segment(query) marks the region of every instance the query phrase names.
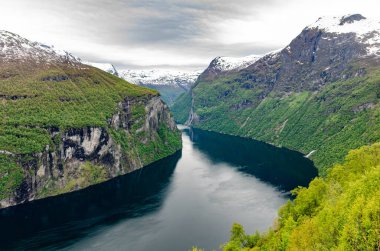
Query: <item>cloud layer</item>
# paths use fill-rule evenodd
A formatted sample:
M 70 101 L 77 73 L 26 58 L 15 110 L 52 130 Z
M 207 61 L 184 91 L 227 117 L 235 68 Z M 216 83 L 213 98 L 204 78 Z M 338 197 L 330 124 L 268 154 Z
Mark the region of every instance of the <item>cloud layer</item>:
M 356 0 L 321 0 L 317 2 L 309 0 L 291 0 L 287 1 L 275 0 L 238 0 L 234 1 L 220 0 L 195 0 L 191 1 L 177 0 L 62 0 L 12 0 L 2 4 L 0 19 L 0 29 L 6 29 L 27 37 L 66 49 L 87 60 L 102 62 L 111 62 L 123 68 L 168 66 L 173 67 L 204 67 L 213 58 L 218 55 L 233 56 L 240 56 L 252 54 L 262 54 L 283 47 L 307 25 L 323 15 L 341 15 L 353 12 L 376 16 L 376 0 L 364 0 L 358 4 Z

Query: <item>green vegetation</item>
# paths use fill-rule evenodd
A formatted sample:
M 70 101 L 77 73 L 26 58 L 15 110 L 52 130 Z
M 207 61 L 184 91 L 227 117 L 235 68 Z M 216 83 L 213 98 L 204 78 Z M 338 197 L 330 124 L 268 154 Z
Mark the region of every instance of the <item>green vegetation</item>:
M 193 248 L 189 251 L 205 251 L 202 249 L 200 249 L 196 247 L 191 247 Z
M 329 172 L 326 178 L 317 178 L 312 181 L 308 188 L 299 188 L 292 192 L 297 195 L 296 199 L 287 203 L 280 209 L 279 218 L 271 230 L 263 234 L 246 235 L 241 225 L 235 224 L 232 229 L 230 241 L 223 246 L 223 251 L 248 250 L 357 250 L 379 250 L 380 244 L 380 142 L 370 146 L 364 146 L 359 149 L 350 151 L 346 157 L 344 163 L 335 165 Z
M 2 108 L 0 112 L 3 119 L 3 123 L 10 125 L 18 125 L 47 127 L 55 126 L 61 128 L 79 128 L 87 126 L 104 126 L 108 118 L 115 112 L 117 103 L 127 97 L 131 98 L 146 95 L 157 95 L 157 92 L 129 84 L 122 80 L 109 74 L 103 73 L 94 69 L 85 70 L 67 69 L 59 73 L 54 70 L 47 70 L 42 73 L 35 75 L 9 79 L 1 81 L 1 94 L 10 97 L 16 97 L 15 100 L 2 98 Z M 58 81 L 41 81 L 50 76 L 55 76 L 59 74 L 68 76 L 68 80 Z
M 40 152 L 45 146 L 50 144 L 50 138 L 45 129 L 39 128 L 31 128 L 23 126 L 12 127 L 8 125 L 0 125 L 0 150 L 5 150 L 17 154 L 27 154 L 36 152 Z
M 181 147 L 179 132 L 170 131 L 165 125 L 159 125 L 163 128 L 158 132 L 152 132 L 153 137 L 147 137 L 138 131 L 144 124 L 146 114 L 144 103 L 154 97 L 159 95 L 157 91 L 130 84 L 119 78 L 94 68 L 82 69 L 65 65 L 40 66 L 7 65 L 0 69 L 0 137 L 0 150 L 13 157 L 8 157 L 0 152 L 0 199 L 6 197 L 19 185 L 23 178 L 23 170 L 18 160 L 26 156 L 32 156 L 45 150 L 48 144 L 50 151 L 54 151 L 60 140 L 60 134 L 52 139 L 49 130 L 58 130 L 62 132 L 68 128 L 100 127 L 105 128 L 125 150 L 128 155 L 133 154 L 128 152 L 133 149 L 137 157 L 147 164 L 173 153 Z M 104 173 L 96 166 L 91 166 L 88 162 L 81 170 L 81 176 L 71 180 L 65 188 L 55 188 L 51 183 L 52 191 L 45 187 L 38 197 L 48 194 L 65 192 L 105 180 Z M 116 131 L 110 128 L 108 121 L 119 109 L 118 104 L 126 99 L 129 101 L 131 112 L 130 117 L 132 121 L 130 130 L 127 135 L 123 135 L 124 131 Z
M 121 145 L 124 154 L 129 157 L 129 159 L 139 160 L 142 165 L 147 165 L 157 160 L 165 157 L 171 154 L 180 149 L 182 144 L 179 132 L 175 133 L 165 124 L 161 123 L 158 130 L 151 132 L 151 135 L 147 135 L 143 130 L 135 129 L 134 133 L 130 133 L 130 134 L 123 130 L 119 130 L 109 129 L 110 133 L 117 143 Z M 148 136 L 154 138 L 154 140 L 148 140 Z
M 85 162 L 82 166 L 81 164 L 80 171 L 78 177 L 72 178 L 67 182 L 66 186 L 62 189 L 55 191 L 56 194 L 66 193 L 77 189 L 86 187 L 95 184 L 105 181 L 108 177 L 104 167 L 91 164 L 91 162 Z
M 16 163 L 13 158 L 8 156 L 2 155 L 0 155 L 0 200 L 9 197 L 16 188 L 21 184 L 23 177 L 23 171 Z
M 48 196 L 52 196 L 69 192 L 73 191 L 90 186 L 91 185 L 97 184 L 107 180 L 108 176 L 106 171 L 104 167 L 92 164 L 92 163 L 87 161 L 79 167 L 79 170 L 77 176 L 71 176 L 67 174 L 65 175 L 67 180 L 66 185 L 62 188 L 56 186 L 52 181 L 46 186 L 41 191 L 38 195 L 39 198 L 43 198 Z
M 187 92 L 182 94 L 176 99 L 176 100 L 174 104 L 171 108 L 171 110 L 173 113 L 175 117 L 175 119 L 178 123 L 183 124 L 187 121 L 191 108 L 192 101 L 191 92 Z
M 117 103 L 127 97 L 131 99 L 147 95 L 159 95 L 155 91 L 129 84 L 123 80 L 111 75 L 92 68 L 87 70 L 71 68 L 62 69 L 56 68 L 29 72 L 31 71 L 20 69 L 16 70 L 20 73 L 12 78 L 0 79 L 1 90 L 0 95 L 0 115 L 2 119 L 0 123 L 0 149 L 22 154 L 39 152 L 51 141 L 46 129 L 52 127 L 64 129 L 69 128 L 80 128 L 88 126 L 106 127 L 108 118 L 114 114 L 117 108 Z M 67 79 L 60 81 L 47 81 L 51 76 L 66 76 Z M 1 70 L 0 75 L 13 70 L 5 68 Z
M 165 103 L 171 106 L 178 97 L 182 94 L 186 92 L 187 91 L 183 88 L 178 86 L 164 85 L 143 85 L 146 87 L 156 90 L 160 93 L 161 97 Z
M 304 92 L 291 91 L 284 93 L 274 89 L 262 99 L 262 95 L 266 91 L 264 86 L 254 86 L 249 80 L 245 80 L 237 74 L 219 78 L 212 81 L 200 82 L 193 88 L 192 93 L 194 100 L 194 111 L 199 117 L 199 122 L 195 123 L 193 127 L 262 140 L 278 146 L 282 146 L 300 151 L 307 154 L 315 149 L 315 153 L 311 157 L 320 171 L 321 175 L 325 175 L 328 167 L 342 160 L 350 149 L 354 149 L 366 144 L 374 143 L 380 140 L 380 109 L 379 105 L 380 91 L 380 71 L 375 69 L 369 69 L 366 77 L 357 77 L 344 81 L 327 84 L 317 92 L 302 91 Z M 180 97 L 172 109 L 177 121 L 184 122 L 187 118 L 190 109 L 191 99 L 189 93 Z

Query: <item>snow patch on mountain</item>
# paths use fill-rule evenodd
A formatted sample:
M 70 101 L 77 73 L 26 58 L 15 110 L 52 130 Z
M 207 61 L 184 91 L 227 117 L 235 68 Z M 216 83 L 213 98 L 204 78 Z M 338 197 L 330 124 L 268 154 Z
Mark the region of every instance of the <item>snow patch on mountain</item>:
M 356 33 L 358 36 L 365 35 L 374 31 L 380 31 L 380 21 L 366 18 L 358 14 L 353 15 L 348 15 L 341 17 L 322 17 L 317 20 L 314 24 L 308 26 L 309 29 L 315 28 L 322 29 L 327 32 L 334 33 Z
M 224 71 L 239 70 L 248 67 L 248 66 L 253 64 L 263 56 L 253 55 L 249 55 L 251 56 L 239 57 L 218 57 L 213 60 L 212 64 L 213 68 L 218 70 L 220 71 Z
M 82 62 L 79 58 L 74 56 L 70 53 L 64 50 L 57 49 L 53 46 L 46 45 L 38 42 L 33 42 L 16 34 L 6 31 L 0 29 L 0 62 L 19 61 L 26 61 L 31 60 L 36 63 L 44 62 L 49 63 L 67 63 L 76 64 Z
M 139 85 L 153 85 L 151 86 L 160 85 L 164 85 L 176 87 L 181 87 L 187 89 L 189 89 L 191 85 L 195 82 L 199 75 L 201 74 L 202 70 L 188 71 L 183 71 L 167 69 L 151 69 L 147 70 L 143 69 L 144 70 L 120 70 L 119 73 L 120 77 L 131 83 Z
M 81 63 L 88 65 L 89 65 L 102 70 L 111 74 L 116 75 L 114 76 L 119 76 L 119 74 L 115 67 L 112 64 L 108 63 L 97 63 L 85 61 L 84 61 Z
M 375 55 L 380 56 L 380 20 L 369 19 L 359 14 L 355 14 L 353 15 L 348 15 L 341 17 L 322 17 L 318 19 L 315 23 L 306 27 L 306 29 L 318 29 L 330 33 L 342 34 L 349 33 L 355 33 L 356 36 L 359 42 L 365 44 L 367 48 L 368 55 Z

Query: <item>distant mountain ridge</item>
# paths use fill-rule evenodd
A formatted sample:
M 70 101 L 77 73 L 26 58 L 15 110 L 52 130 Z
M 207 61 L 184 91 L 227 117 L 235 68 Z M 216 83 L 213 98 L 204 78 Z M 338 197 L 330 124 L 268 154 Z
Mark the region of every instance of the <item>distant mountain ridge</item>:
M 201 70 L 186 70 L 160 69 L 122 70 L 117 70 L 112 64 L 108 63 L 103 63 L 83 62 L 83 63 L 100 69 L 104 71 L 119 77 L 133 84 L 142 86 L 153 89 L 159 91 L 161 95 L 163 100 L 169 105 L 173 104 L 174 100 L 180 95 L 185 92 L 188 91 L 195 82 L 198 77 L 202 72 Z
M 175 70 L 159 69 L 151 69 L 147 70 L 120 70 L 120 77 L 132 83 L 142 86 L 154 89 L 160 92 L 163 99 L 168 105 L 172 105 L 177 97 L 183 93 L 189 90 L 195 82 L 198 77 L 202 72 L 200 70 L 188 71 Z
M 202 72 L 201 70 L 187 71 L 176 70 L 158 69 L 145 69 L 141 70 L 121 70 L 120 74 L 122 78 L 132 83 L 140 85 L 164 85 L 180 87 L 186 90 L 190 89 L 190 86 L 195 82 L 198 77 Z

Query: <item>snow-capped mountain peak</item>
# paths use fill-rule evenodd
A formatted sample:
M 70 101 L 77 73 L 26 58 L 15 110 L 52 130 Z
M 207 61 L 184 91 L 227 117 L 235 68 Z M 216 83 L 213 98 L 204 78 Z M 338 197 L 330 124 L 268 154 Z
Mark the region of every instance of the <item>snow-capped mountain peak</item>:
M 217 70 L 221 71 L 225 71 L 238 70 L 245 68 L 254 63 L 262 57 L 263 56 L 253 55 L 249 55 L 251 56 L 239 57 L 216 57 L 211 63 L 212 67 Z
M 380 20 L 369 19 L 359 14 L 355 14 L 353 15 L 347 15 L 340 17 L 322 17 L 317 20 L 314 24 L 308 26 L 309 29 L 315 28 L 322 29 L 328 32 L 335 33 L 355 33 L 360 36 L 361 35 L 365 35 L 375 31 L 380 32 Z
M 88 65 L 89 65 L 102 70 L 111 74 L 116 75 L 114 76 L 119 76 L 119 74 L 117 70 L 116 69 L 113 64 L 107 63 L 97 63 L 84 61 L 81 63 Z
M 336 35 L 351 33 L 355 34 L 357 41 L 365 45 L 367 50 L 368 55 L 375 55 L 380 56 L 380 20 L 376 20 L 367 18 L 359 14 L 354 14 L 352 15 L 347 15 L 340 17 L 322 17 L 318 19 L 315 23 L 306 27 L 306 30 L 315 29 L 323 30 L 324 32 L 338 34 Z
M 37 42 L 33 42 L 29 40 L 11 32 L 0 30 L 0 62 L 17 61 L 25 61 L 30 60 L 36 63 L 42 62 L 67 63 L 76 64 L 81 62 L 81 60 L 70 53 L 66 51 L 57 49 L 52 46 L 50 46 Z
M 202 72 L 201 70 L 184 70 L 162 69 L 143 69 L 141 70 L 119 70 L 120 77 L 131 83 L 143 86 L 154 89 L 160 92 L 162 98 L 167 104 L 171 105 L 178 96 L 190 89 L 197 79 Z
M 164 69 L 149 69 L 147 70 L 123 70 L 119 71 L 121 77 L 129 82 L 140 85 L 159 85 L 178 86 L 187 89 L 193 84 L 201 73 L 201 70 L 191 71 L 183 71 Z

